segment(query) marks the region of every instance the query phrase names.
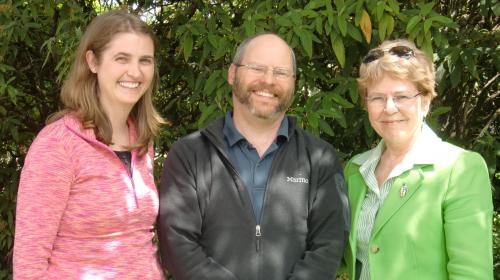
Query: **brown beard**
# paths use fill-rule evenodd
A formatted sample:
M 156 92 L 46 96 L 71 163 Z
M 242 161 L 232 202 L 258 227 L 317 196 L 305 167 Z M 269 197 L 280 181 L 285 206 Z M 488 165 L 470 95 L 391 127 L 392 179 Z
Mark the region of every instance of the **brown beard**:
M 246 89 L 242 88 L 240 82 L 236 74 L 234 78 L 233 89 L 233 93 L 239 102 L 240 103 L 245 106 L 256 116 L 260 118 L 267 119 L 272 117 L 287 110 L 291 104 L 293 100 L 293 88 L 290 94 L 285 93 L 277 89 L 276 87 L 263 84 L 256 84 L 248 86 Z M 251 100 L 251 96 L 253 91 L 264 91 L 268 92 L 272 94 L 279 99 L 278 105 L 275 106 L 272 112 L 264 113 L 254 106 Z

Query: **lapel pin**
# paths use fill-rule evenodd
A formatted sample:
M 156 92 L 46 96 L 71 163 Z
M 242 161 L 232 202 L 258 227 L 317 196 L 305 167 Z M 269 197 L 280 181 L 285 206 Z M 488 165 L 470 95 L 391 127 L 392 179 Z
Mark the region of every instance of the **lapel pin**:
M 407 194 L 408 190 L 408 188 L 406 184 L 404 183 L 402 187 L 400 189 L 400 197 L 402 198 Z

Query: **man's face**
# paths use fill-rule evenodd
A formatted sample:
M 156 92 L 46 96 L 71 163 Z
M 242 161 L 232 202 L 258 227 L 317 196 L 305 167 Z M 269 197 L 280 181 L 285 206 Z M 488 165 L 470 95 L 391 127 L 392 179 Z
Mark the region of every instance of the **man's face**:
M 283 116 L 293 100 L 293 96 L 295 79 L 291 54 L 289 47 L 279 38 L 273 35 L 262 35 L 252 40 L 248 45 L 242 60 L 238 65 L 232 64 L 229 71 L 229 82 L 233 88 L 233 95 L 234 111 L 243 110 L 248 112 L 252 115 L 259 118 L 272 120 Z

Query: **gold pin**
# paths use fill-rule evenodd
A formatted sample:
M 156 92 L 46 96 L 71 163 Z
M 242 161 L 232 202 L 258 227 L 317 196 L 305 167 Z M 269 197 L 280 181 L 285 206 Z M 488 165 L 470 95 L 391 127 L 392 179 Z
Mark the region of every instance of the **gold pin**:
M 400 197 L 402 198 L 407 194 L 408 190 L 407 185 L 404 183 L 402 187 L 400 189 Z

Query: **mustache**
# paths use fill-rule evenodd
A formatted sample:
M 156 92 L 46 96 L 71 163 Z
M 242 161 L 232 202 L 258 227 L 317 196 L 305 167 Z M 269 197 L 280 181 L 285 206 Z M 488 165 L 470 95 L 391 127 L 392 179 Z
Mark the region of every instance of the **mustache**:
M 251 85 L 246 89 L 249 91 L 263 91 L 268 92 L 276 96 L 280 96 L 281 94 L 279 90 L 274 87 L 267 85 Z

